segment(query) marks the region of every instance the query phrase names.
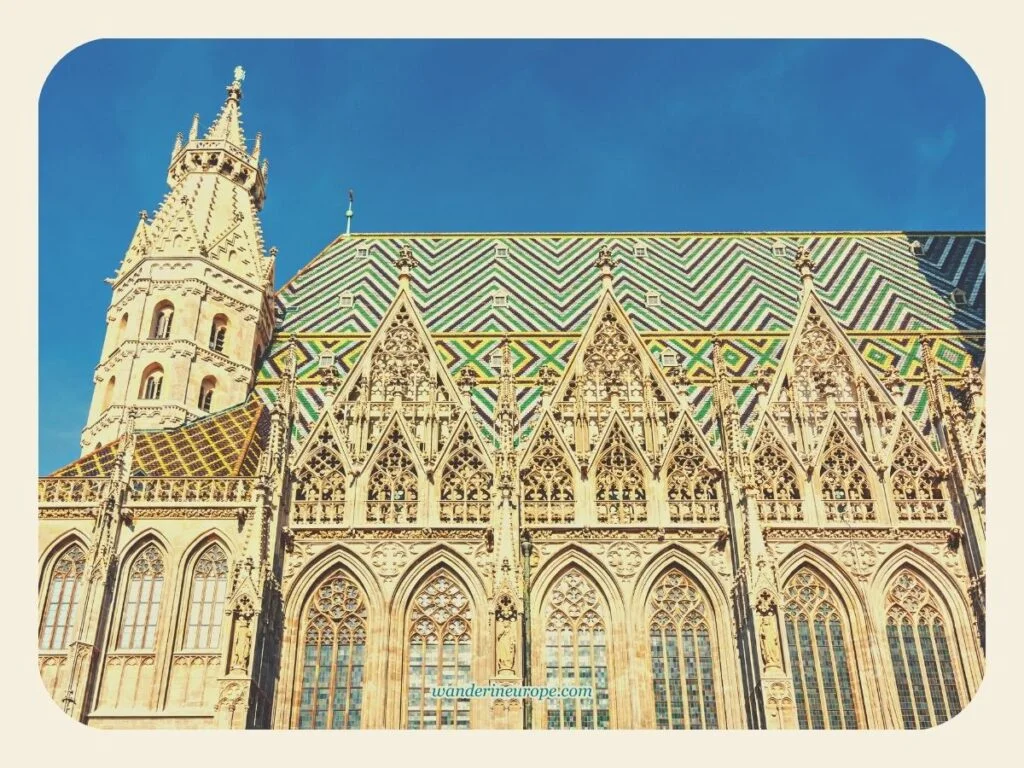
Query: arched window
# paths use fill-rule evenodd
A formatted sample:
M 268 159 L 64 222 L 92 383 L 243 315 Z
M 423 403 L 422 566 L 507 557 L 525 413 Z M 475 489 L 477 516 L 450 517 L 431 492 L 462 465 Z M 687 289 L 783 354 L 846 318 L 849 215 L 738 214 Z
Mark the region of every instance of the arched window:
M 641 463 L 631 446 L 625 431 L 620 423 L 616 422 L 612 426 L 593 470 L 598 522 L 611 523 L 643 522 L 647 518 L 645 480 Z
M 142 385 L 140 389 L 140 399 L 149 400 L 156 400 L 160 398 L 162 386 L 163 374 L 162 366 L 154 363 L 146 368 L 143 374 L 142 381 Z
M 315 591 L 305 614 L 302 676 L 298 686 L 300 691 L 298 728 L 339 729 L 360 727 L 362 709 L 363 679 L 367 633 L 367 612 L 364 594 L 355 582 L 339 570 L 330 575 Z
M 608 677 L 608 656 L 606 612 L 594 584 L 578 568 L 571 568 L 558 579 L 549 592 L 544 613 L 544 623 L 546 634 L 544 662 L 546 685 L 550 687 L 573 686 L 592 688 L 593 697 L 552 699 L 546 702 L 547 711 L 546 724 L 549 729 L 574 728 L 605 729 L 610 727 Z
M 111 376 L 107 381 L 104 393 L 102 408 L 104 410 L 108 408 L 112 403 L 115 391 L 116 381 L 116 376 Z
M 174 307 L 171 302 L 166 300 L 159 303 L 154 310 L 151 332 L 151 338 L 158 339 L 166 339 L 170 337 L 171 330 L 174 312 Z
M 124 313 L 119 321 L 117 338 L 116 340 L 118 344 L 124 340 L 126 336 L 129 317 L 128 313 Z
M 201 383 L 198 404 L 198 408 L 203 411 L 207 412 L 211 411 L 213 398 L 217 382 L 215 377 L 211 376 L 206 376 Z
M 700 591 L 686 574 L 677 568 L 672 568 L 659 579 L 652 592 L 649 609 L 649 633 L 655 703 L 656 727 L 664 729 L 690 729 L 717 728 L 718 724 L 712 643 L 706 603 Z
M 898 521 L 930 521 L 948 519 L 942 476 L 919 444 L 912 439 L 908 429 L 903 428 L 897 440 L 891 471 L 892 488 Z
M 760 519 L 771 520 L 799 520 L 803 519 L 800 501 L 801 495 L 800 487 L 801 483 L 792 463 L 780 443 L 766 425 L 764 431 L 765 437 L 761 440 L 751 463 L 753 469 Z
M 441 474 L 440 511 L 441 521 L 461 523 L 486 522 L 490 521 L 492 475 L 489 471 L 476 440 L 467 423 L 456 436 L 456 444 L 445 464 Z
M 436 698 L 429 695 L 433 686 L 459 686 L 471 683 L 471 626 L 470 601 L 462 587 L 449 573 L 442 571 L 430 579 L 412 600 L 409 625 L 408 668 L 408 727 L 412 729 L 467 729 L 470 724 L 470 700 L 466 698 Z
M 664 476 L 670 518 L 671 522 L 694 522 L 705 523 L 717 521 L 720 517 L 720 500 L 721 496 L 719 480 L 720 473 L 700 447 L 694 430 L 688 421 L 684 421 L 677 440 L 676 447 L 666 465 Z
M 187 625 L 183 649 L 188 650 L 214 650 L 219 648 L 226 592 L 227 576 L 227 559 L 224 551 L 219 544 L 214 544 L 203 552 L 197 561 L 193 572 Z
M 81 585 L 85 564 L 85 552 L 79 544 L 74 543 L 64 551 L 56 562 L 51 573 L 40 630 L 39 645 L 41 651 L 62 650 L 67 647 L 76 618 L 81 595 Z
M 149 544 L 133 561 L 128 574 L 121 628 L 117 647 L 121 650 L 151 650 L 154 646 L 164 574 L 164 561 L 156 545 Z
M 255 352 L 254 361 L 254 368 L 258 368 L 262 360 L 263 354 L 263 348 L 262 344 L 257 344 Z
M 418 493 L 416 468 L 405 440 L 399 428 L 395 425 L 384 439 L 384 443 L 370 474 L 367 495 L 367 519 L 372 522 L 400 523 L 416 521 L 418 508 Z
M 940 724 L 961 712 L 961 700 L 951 652 L 951 639 L 947 638 L 947 624 L 932 593 L 912 571 L 904 568 L 897 576 L 887 594 L 886 631 L 904 725 L 906 729 L 925 728 Z
M 526 521 L 532 523 L 568 523 L 573 521 L 575 508 L 573 477 L 569 462 L 550 422 L 546 420 L 540 425 L 540 430 L 522 474 L 523 515 Z
M 830 432 L 819 468 L 821 491 L 827 521 L 865 521 L 875 519 L 870 482 L 853 446 L 843 430 L 836 422 Z
M 214 317 L 211 327 L 209 345 L 209 349 L 219 352 L 223 352 L 228 321 L 226 315 L 219 314 Z
M 858 727 L 846 637 L 838 607 L 840 603 L 826 584 L 810 568 L 801 568 L 788 582 L 784 592 L 784 619 L 799 725 L 802 729 L 850 729 Z

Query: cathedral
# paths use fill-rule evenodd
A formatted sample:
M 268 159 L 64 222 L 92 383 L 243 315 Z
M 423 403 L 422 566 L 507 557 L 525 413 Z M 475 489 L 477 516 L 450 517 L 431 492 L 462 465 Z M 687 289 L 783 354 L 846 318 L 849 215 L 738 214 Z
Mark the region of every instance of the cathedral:
M 244 72 L 237 69 L 219 114 L 203 130 L 198 114 L 172 145 L 166 195 L 152 216 L 143 210 L 115 275 L 80 458 L 39 480 L 38 664 L 42 685 L 67 717 L 98 728 L 345 729 L 923 729 L 943 723 L 967 707 L 985 672 L 985 233 L 929 232 L 341 234 L 279 289 L 260 222 L 270 171 L 258 135 L 246 138 L 240 110 Z M 584 695 L 545 698 L 516 695 L 523 685 L 582 691 Z

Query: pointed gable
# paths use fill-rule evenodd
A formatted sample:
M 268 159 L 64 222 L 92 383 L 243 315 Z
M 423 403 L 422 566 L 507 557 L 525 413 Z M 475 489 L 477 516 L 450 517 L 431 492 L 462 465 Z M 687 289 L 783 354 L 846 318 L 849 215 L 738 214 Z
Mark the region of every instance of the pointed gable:
M 721 467 L 688 410 L 684 410 L 680 417 L 672 438 L 668 445 L 662 472 L 667 500 L 670 522 L 713 523 L 721 520 L 723 493 L 721 482 Z
M 577 472 L 569 450 L 560 436 L 558 428 L 549 414 L 544 413 L 528 441 L 521 470 L 522 506 L 524 521 L 528 523 L 571 523 L 575 517 L 575 489 Z
M 768 405 L 755 428 L 756 436 L 770 414 L 795 451 L 805 462 L 818 453 L 831 412 L 838 412 L 860 446 L 868 453 L 877 454 L 880 448 L 871 432 L 872 425 L 881 428 L 894 417 L 897 407 L 890 393 L 878 380 L 812 290 L 804 295 L 798 316 L 767 398 Z
M 589 474 L 594 491 L 594 498 L 597 511 L 597 523 L 625 523 L 642 522 L 647 519 L 648 481 L 650 470 L 637 445 L 632 438 L 620 414 L 616 412 L 611 416 L 606 432 L 600 443 L 593 466 Z
M 572 447 L 577 454 L 591 454 L 613 411 L 619 411 L 629 422 L 629 428 L 643 451 L 657 453 L 666 440 L 669 427 L 679 410 L 679 401 L 663 372 L 610 290 L 605 290 L 601 295 L 590 321 L 552 397 L 552 409 L 558 419 L 574 421 L 578 426 L 574 433 Z
M 816 464 L 817 476 L 825 511 L 825 519 L 829 522 L 862 522 L 876 520 L 876 514 L 873 500 L 877 495 L 871 477 L 873 473 L 871 465 L 861 448 L 839 417 L 833 414 L 827 426 Z
M 490 460 L 484 448 L 478 432 L 468 414 L 463 414 L 453 431 L 452 436 L 442 455 L 439 465 L 438 478 L 440 514 L 442 523 L 480 523 L 489 522 L 491 515 L 492 490 L 494 483 L 494 471 Z
M 453 382 L 419 316 L 407 290 L 400 289 L 381 324 L 367 343 L 358 362 L 329 406 L 349 444 L 354 459 L 361 460 L 372 450 L 376 441 L 381 438 L 383 426 L 395 411 L 402 413 L 412 436 L 412 444 L 426 467 L 432 468 L 459 415 L 468 409 L 468 403 Z
M 394 412 L 386 426 L 367 467 L 368 475 L 366 494 L 366 520 L 371 523 L 411 524 L 416 522 L 420 514 L 419 506 L 420 494 L 419 489 L 420 467 L 416 461 L 409 432 L 400 413 Z

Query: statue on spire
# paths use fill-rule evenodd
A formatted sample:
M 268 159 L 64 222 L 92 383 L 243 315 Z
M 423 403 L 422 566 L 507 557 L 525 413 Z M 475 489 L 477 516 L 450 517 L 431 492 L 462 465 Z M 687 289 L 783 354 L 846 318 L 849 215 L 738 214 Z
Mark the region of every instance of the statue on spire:
M 234 68 L 234 81 L 239 83 L 244 81 L 246 73 L 242 66 L 239 65 Z

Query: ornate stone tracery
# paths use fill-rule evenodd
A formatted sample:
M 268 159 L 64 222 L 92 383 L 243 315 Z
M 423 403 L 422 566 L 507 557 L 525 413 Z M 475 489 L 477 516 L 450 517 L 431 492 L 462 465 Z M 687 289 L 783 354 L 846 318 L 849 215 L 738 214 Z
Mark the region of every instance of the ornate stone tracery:
M 876 518 L 871 483 L 856 449 L 837 422 L 834 422 L 824 446 L 818 469 L 819 480 L 827 521 L 858 522 L 871 521 Z
M 398 425 L 394 424 L 385 437 L 370 473 L 367 491 L 367 521 L 374 523 L 412 523 L 417 520 L 419 492 L 417 471 L 410 449 Z
M 521 471 L 522 485 L 522 503 L 524 520 L 529 523 L 571 523 L 575 518 L 575 506 L 574 479 L 570 462 L 550 420 L 546 418 L 538 426 L 538 433 Z
M 471 523 L 486 522 L 490 520 L 492 490 L 494 483 L 493 473 L 489 470 L 481 448 L 468 423 L 464 420 L 454 439 L 454 443 L 441 471 L 440 492 L 440 517 L 442 522 L 453 523 Z
M 707 453 L 700 445 L 692 421 L 684 419 L 676 439 L 675 446 L 664 468 L 665 484 L 670 521 L 674 523 L 714 523 L 721 519 L 721 505 L 722 495 L 720 481 L 721 472 L 712 462 Z
M 601 448 L 591 474 L 593 479 L 595 503 L 597 510 L 597 521 L 601 523 L 622 523 L 645 522 L 647 518 L 647 494 L 645 474 L 641 460 L 637 455 L 620 421 L 616 420 L 612 424 Z
M 751 460 L 755 490 L 761 520 L 778 521 L 798 521 L 803 519 L 801 504 L 801 481 L 791 459 L 766 423 L 763 429 L 761 438 Z
M 903 426 L 895 444 L 890 472 L 890 478 L 898 521 L 936 521 L 948 519 L 949 515 L 943 477 L 926 451 L 912 435 L 908 427 Z

